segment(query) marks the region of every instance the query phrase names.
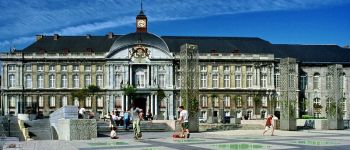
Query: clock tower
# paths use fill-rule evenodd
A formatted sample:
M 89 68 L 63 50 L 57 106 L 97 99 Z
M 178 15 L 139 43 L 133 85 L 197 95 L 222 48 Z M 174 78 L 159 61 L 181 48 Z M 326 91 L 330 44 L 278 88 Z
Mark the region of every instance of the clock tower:
M 136 32 L 147 32 L 147 18 L 145 14 L 144 13 L 142 5 L 142 1 L 141 4 L 141 9 L 139 13 L 136 18 Z

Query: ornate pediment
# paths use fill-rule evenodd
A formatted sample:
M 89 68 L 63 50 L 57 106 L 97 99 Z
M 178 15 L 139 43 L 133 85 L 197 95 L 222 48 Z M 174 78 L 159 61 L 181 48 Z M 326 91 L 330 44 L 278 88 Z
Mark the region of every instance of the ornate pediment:
M 130 58 L 149 58 L 150 54 L 150 51 L 148 50 L 149 49 L 141 45 L 138 45 L 134 47 L 129 51 L 129 54 Z

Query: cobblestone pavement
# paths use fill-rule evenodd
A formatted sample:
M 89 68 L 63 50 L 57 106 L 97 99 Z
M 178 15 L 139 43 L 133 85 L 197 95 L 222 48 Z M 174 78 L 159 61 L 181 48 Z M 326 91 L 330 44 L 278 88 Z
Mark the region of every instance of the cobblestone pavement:
M 306 150 L 312 149 L 323 150 L 336 149 L 334 150 L 350 149 L 350 130 L 330 130 L 320 131 L 316 130 L 294 131 L 282 131 L 278 130 L 275 132 L 276 136 L 269 136 L 268 132 L 265 136 L 261 136 L 262 132 L 261 130 L 231 130 L 229 131 L 208 132 L 196 133 L 191 133 L 191 139 L 175 139 L 171 138 L 172 132 L 143 132 L 143 140 L 136 141 L 132 139 L 132 132 L 125 132 L 119 133 L 120 139 L 114 140 L 110 139 L 107 137 L 102 137 L 91 140 L 73 141 L 49 141 L 51 140 L 37 141 L 14 142 L 18 148 L 14 149 L 57 150 L 87 150 L 124 149 L 151 150 L 180 149 L 178 150 L 197 149 L 241 150 L 281 149 L 290 149 L 295 150 L 299 149 Z M 7 150 L 6 146 L 12 143 L 7 143 L 3 148 Z

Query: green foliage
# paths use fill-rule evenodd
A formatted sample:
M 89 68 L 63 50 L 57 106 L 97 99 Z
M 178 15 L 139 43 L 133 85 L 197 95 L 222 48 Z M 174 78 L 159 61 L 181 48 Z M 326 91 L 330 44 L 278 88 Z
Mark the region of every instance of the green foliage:
M 318 104 L 314 104 L 313 107 L 317 112 L 320 112 L 323 107 L 322 105 Z
M 94 95 L 99 92 L 101 91 L 100 87 L 95 85 L 89 85 L 87 89 L 88 93 L 92 95 Z
M 76 97 L 80 100 L 78 101 L 86 100 L 84 99 L 88 96 L 93 96 L 97 94 L 97 93 L 101 91 L 100 87 L 98 86 L 93 85 L 89 85 L 87 88 L 79 89 L 72 92 L 71 93 L 72 97 Z
M 166 96 L 164 92 L 164 90 L 159 88 L 157 91 L 158 98 L 159 100 L 163 100 Z
M 122 90 L 124 93 L 124 95 L 132 96 L 133 95 L 136 93 L 136 88 L 131 85 L 128 85 L 124 87 L 123 86 Z

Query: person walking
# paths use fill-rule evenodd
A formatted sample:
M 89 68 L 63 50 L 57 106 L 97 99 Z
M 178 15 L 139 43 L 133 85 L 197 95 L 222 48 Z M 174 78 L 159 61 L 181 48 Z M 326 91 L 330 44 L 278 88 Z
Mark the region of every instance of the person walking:
M 265 126 L 264 132 L 263 133 L 263 137 L 265 133 L 271 128 L 272 130 L 271 136 L 274 136 L 274 130 L 273 119 L 273 115 L 269 115 L 269 116 L 266 121 Z
M 189 138 L 190 137 L 189 124 L 188 117 L 188 113 L 186 109 L 185 111 L 183 106 L 179 106 L 178 109 L 179 107 L 180 116 L 178 120 L 181 124 L 182 130 L 182 136 L 186 138 Z
M 143 111 L 137 107 L 133 110 L 133 123 L 134 139 L 136 140 L 141 139 L 142 135 L 140 126 L 140 122 L 141 118 L 140 115 L 142 115 L 141 111 Z
M 127 109 L 124 113 L 124 120 L 125 130 L 129 131 L 127 130 L 129 130 L 129 125 L 130 119 L 129 112 Z

